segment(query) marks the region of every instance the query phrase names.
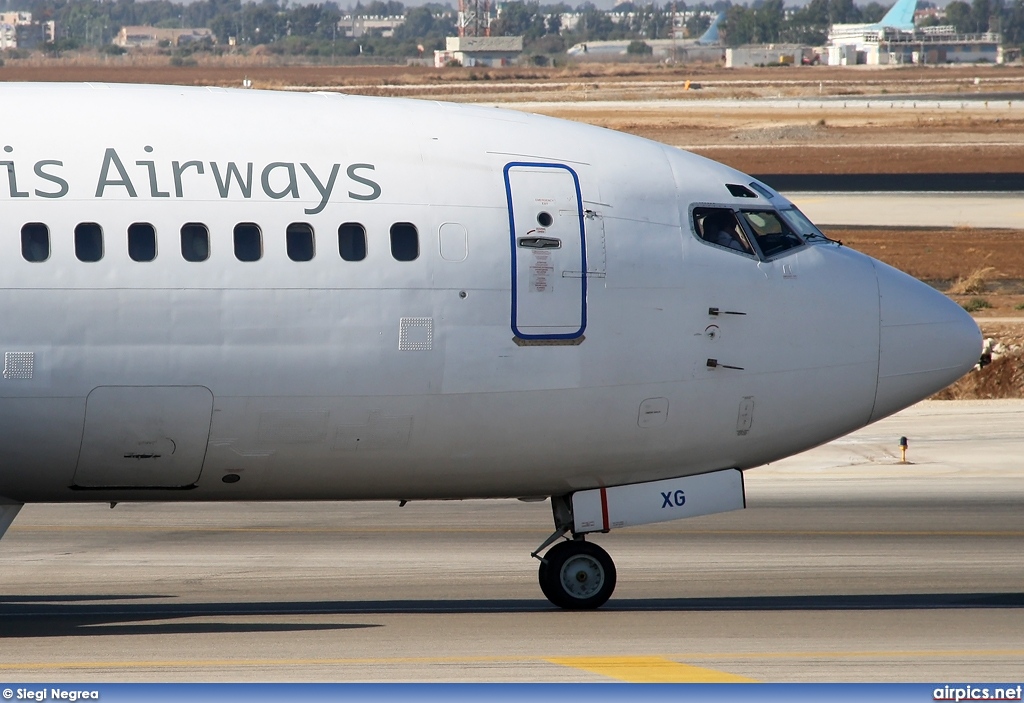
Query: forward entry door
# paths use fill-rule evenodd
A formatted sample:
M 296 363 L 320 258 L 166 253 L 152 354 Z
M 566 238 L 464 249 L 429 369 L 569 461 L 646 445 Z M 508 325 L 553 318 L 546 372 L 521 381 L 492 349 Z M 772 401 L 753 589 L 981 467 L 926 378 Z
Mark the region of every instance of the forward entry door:
M 573 344 L 582 340 L 586 324 L 587 269 L 583 207 L 578 177 L 572 169 L 562 164 L 518 163 L 507 164 L 504 170 L 509 213 L 512 254 L 512 294 L 511 325 L 517 341 Z
M 102 386 L 92 390 L 87 398 L 84 434 L 73 484 L 80 488 L 184 488 L 194 484 L 199 480 L 208 444 L 214 398 L 210 390 L 201 386 Z

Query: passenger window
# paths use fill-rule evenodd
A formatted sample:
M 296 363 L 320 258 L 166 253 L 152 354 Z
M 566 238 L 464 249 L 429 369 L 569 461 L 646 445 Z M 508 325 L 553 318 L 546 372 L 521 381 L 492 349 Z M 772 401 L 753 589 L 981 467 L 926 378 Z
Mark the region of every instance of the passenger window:
M 754 255 L 755 253 L 742 229 L 739 224 L 733 211 L 725 208 L 695 208 L 693 212 L 693 219 L 696 232 L 704 240 L 712 244 L 743 253 Z
M 47 260 L 50 255 L 49 231 L 47 225 L 40 223 L 28 223 L 23 226 L 21 231 L 22 251 L 25 260 L 31 262 L 42 262 Z
M 259 260 L 262 255 L 261 231 L 258 225 L 251 223 L 238 223 L 234 229 L 234 250 L 236 258 L 243 262 L 253 262 Z
M 339 251 L 341 258 L 347 261 L 360 261 L 365 259 L 367 250 L 366 243 L 366 235 L 365 228 L 360 223 L 343 223 L 338 230 L 338 235 Z
M 396 223 L 391 226 L 390 232 L 391 248 L 393 257 L 399 261 L 411 261 L 417 259 L 419 254 L 418 239 L 418 233 L 416 227 L 410 223 Z
M 753 234 L 757 245 L 766 259 L 770 258 L 786 250 L 804 245 L 803 240 L 795 233 L 781 216 L 773 210 L 744 210 L 742 214 L 750 230 Z
M 76 257 L 82 262 L 96 262 L 103 258 L 103 247 L 102 228 L 96 223 L 80 223 L 75 228 L 74 232 Z
M 210 252 L 209 231 L 205 224 L 199 223 L 187 223 L 180 229 L 181 239 L 181 249 L 183 258 L 187 261 L 194 262 L 201 262 L 208 259 Z
M 312 226 L 306 223 L 292 223 L 287 227 L 286 234 L 287 252 L 290 259 L 294 261 L 301 262 L 310 261 L 314 255 L 314 239 Z
M 128 252 L 131 259 L 137 262 L 149 262 L 154 260 L 156 255 L 156 238 L 154 226 L 147 223 L 134 223 L 129 226 L 127 231 L 128 241 Z

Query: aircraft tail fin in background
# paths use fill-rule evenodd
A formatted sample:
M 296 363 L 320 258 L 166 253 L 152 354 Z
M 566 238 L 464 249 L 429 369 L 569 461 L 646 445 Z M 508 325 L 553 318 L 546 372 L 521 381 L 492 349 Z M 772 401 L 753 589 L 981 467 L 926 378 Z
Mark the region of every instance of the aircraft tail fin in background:
M 884 27 L 890 27 L 903 30 L 914 30 L 914 16 L 917 4 L 917 0 L 897 0 L 877 25 Z
M 699 45 L 712 45 L 720 43 L 719 25 L 724 20 L 726 13 L 722 12 L 717 15 L 703 35 L 695 42 Z

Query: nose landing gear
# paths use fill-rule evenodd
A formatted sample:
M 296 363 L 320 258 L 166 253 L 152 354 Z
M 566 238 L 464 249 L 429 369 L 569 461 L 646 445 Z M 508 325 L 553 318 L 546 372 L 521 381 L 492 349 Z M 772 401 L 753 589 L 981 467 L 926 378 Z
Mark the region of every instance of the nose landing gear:
M 616 570 L 612 560 L 605 550 L 595 544 L 584 541 L 584 534 L 576 531 L 573 515 L 571 496 L 551 496 L 551 506 L 556 530 L 531 555 L 540 560 L 538 579 L 542 591 L 552 604 L 565 609 L 595 609 L 604 604 L 612 594 L 616 583 Z M 574 539 L 559 542 L 542 557 L 538 553 L 571 531 Z
M 595 609 L 604 604 L 612 594 L 616 583 L 616 569 L 610 556 L 600 546 L 578 539 L 562 542 L 551 548 L 541 559 L 538 574 L 541 590 L 550 602 L 559 607 L 567 609 Z
M 541 560 L 538 576 L 542 591 L 554 605 L 568 609 L 593 609 L 601 606 L 609 599 L 616 584 L 616 569 L 609 555 L 598 546 L 584 541 L 584 535 L 595 532 L 606 533 L 613 528 L 632 526 L 741 509 L 745 507 L 742 471 L 731 468 L 706 473 L 648 482 L 586 489 L 565 495 L 554 495 L 550 498 L 555 530 L 531 555 Z M 540 558 L 539 553 L 560 540 L 570 532 L 573 539 L 559 542 Z

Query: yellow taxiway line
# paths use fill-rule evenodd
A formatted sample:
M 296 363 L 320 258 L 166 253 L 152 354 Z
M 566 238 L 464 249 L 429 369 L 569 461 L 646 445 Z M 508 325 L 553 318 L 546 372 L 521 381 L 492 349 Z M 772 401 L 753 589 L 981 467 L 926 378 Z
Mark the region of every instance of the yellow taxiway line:
M 551 658 L 546 661 L 564 666 L 579 669 L 629 683 L 752 683 L 756 680 L 713 669 L 700 667 L 678 662 L 662 657 L 625 656 L 623 657 L 571 657 Z

